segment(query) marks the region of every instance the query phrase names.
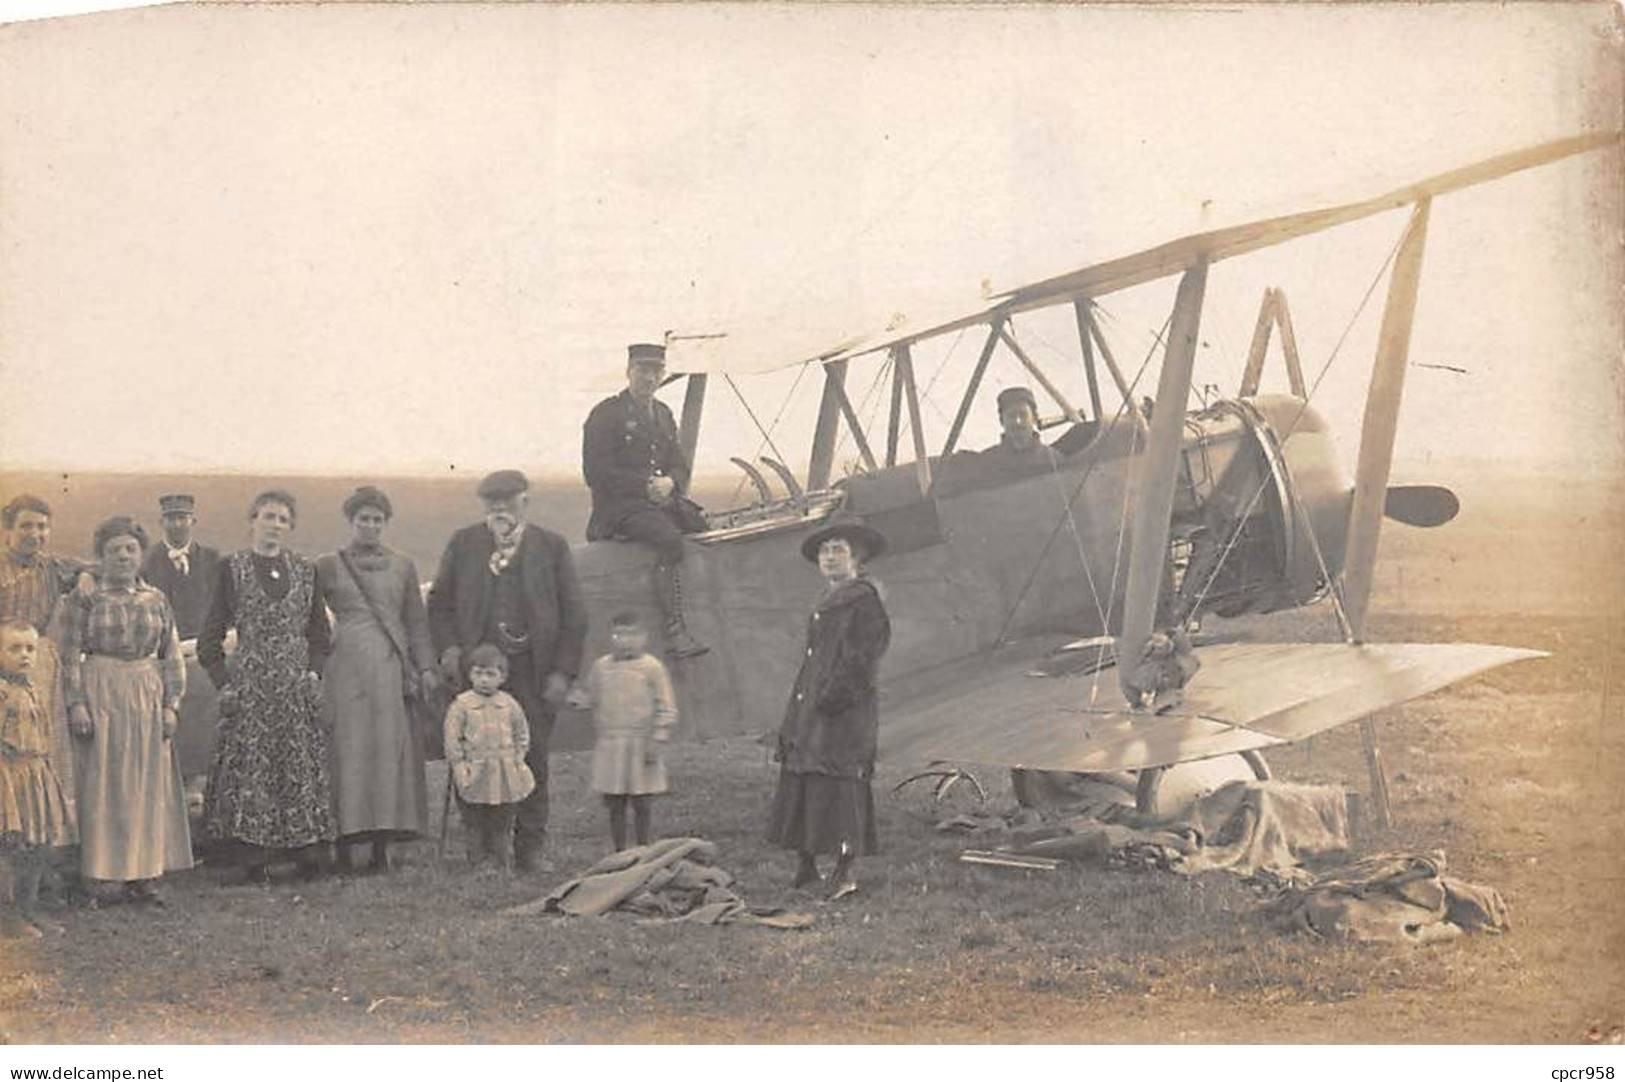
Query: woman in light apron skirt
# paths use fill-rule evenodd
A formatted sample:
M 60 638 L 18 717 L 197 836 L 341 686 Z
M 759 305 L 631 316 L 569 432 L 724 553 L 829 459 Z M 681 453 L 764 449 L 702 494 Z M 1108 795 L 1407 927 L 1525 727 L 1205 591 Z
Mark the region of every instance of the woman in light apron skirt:
M 163 905 L 155 881 L 166 872 L 190 868 L 193 862 L 182 780 L 172 738 L 178 725 L 178 707 L 185 688 L 185 671 L 172 611 L 164 594 L 140 581 L 137 571 L 148 539 L 140 524 L 122 515 L 101 523 L 92 539 L 100 565 L 98 588 L 90 595 L 75 593 L 69 597 L 62 661 L 63 681 L 75 747 L 75 783 L 81 847 L 81 873 L 86 879 L 121 883 L 127 901 Z

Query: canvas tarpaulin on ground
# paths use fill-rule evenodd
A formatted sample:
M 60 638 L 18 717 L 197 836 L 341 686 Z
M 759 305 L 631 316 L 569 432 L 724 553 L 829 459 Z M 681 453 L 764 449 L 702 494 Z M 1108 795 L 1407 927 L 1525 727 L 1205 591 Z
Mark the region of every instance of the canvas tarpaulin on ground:
M 750 907 L 732 888 L 733 876 L 718 865 L 716 844 L 699 838 L 671 838 L 612 854 L 537 900 L 509 908 L 504 914 L 518 917 L 538 914 L 601 915 L 617 910 L 655 919 L 710 924 L 757 924 L 784 929 L 810 926 L 812 917 L 772 908 Z

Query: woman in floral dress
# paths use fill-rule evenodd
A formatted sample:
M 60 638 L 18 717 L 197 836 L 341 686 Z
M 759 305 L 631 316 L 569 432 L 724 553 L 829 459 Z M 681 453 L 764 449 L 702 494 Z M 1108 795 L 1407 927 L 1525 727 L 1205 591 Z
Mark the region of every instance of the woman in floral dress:
M 321 873 L 326 845 L 336 837 L 328 772 L 328 737 L 320 721 L 320 676 L 331 641 L 324 597 L 312 562 L 284 547 L 297 518 L 294 497 L 282 491 L 268 491 L 255 498 L 249 513 L 251 548 L 224 557 L 198 646 L 199 660 L 220 692 L 218 733 L 204 801 L 204 831 L 214 841 L 229 846 L 250 879 L 263 879 L 271 863 L 292 858 L 306 878 Z M 237 630 L 236 648 L 228 663 L 223 642 L 229 628 Z

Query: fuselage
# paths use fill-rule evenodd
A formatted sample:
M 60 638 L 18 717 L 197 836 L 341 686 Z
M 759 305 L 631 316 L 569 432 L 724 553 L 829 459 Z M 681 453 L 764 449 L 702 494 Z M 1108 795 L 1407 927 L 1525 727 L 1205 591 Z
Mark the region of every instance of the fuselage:
M 867 570 L 881 582 L 893 627 L 892 645 L 882 668 L 885 685 L 914 682 L 1012 641 L 1057 631 L 1081 637 L 1115 633 L 1122 612 L 1139 429 L 1125 419 L 1097 434 L 1081 427 L 1055 442 L 1066 452 L 1026 477 L 981 469 L 974 455 L 932 459 L 932 490 L 922 495 L 914 463 L 903 464 L 839 481 L 847 507 L 885 534 L 891 548 Z M 1187 416 L 1160 617 L 1170 624 L 1198 611 L 1231 615 L 1301 605 L 1317 598 L 1339 571 L 1351 489 L 1340 473 L 1326 424 L 1304 401 L 1287 395 L 1217 403 Z M 775 727 L 803 652 L 806 618 L 822 586 L 817 571 L 798 554 L 801 541 L 814 526 L 787 512 L 785 527 L 744 536 L 692 543 L 685 565 L 690 627 L 714 648 L 710 655 L 672 665 L 686 731 L 703 735 L 758 732 Z M 608 616 L 617 609 L 641 609 L 650 626 L 659 626 L 649 586 L 650 554 L 635 544 L 608 541 L 578 546 L 574 555 L 592 617 L 588 656 L 607 649 Z M 567 713 L 558 728 L 561 746 L 585 745 L 591 732 L 588 719 Z

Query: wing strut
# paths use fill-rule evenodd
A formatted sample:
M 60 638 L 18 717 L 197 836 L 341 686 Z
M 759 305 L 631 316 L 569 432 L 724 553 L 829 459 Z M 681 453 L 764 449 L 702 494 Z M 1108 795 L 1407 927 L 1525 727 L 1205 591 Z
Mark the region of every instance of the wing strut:
M 1352 642 L 1365 641 L 1365 623 L 1408 357 L 1409 340 L 1416 306 L 1431 200 L 1417 202 L 1394 262 L 1363 419 L 1352 506 L 1347 529 L 1343 600 Z
M 1167 560 L 1170 519 L 1208 269 L 1206 261 L 1199 261 L 1185 272 L 1179 283 L 1145 451 L 1137 459 L 1135 482 L 1137 501 L 1132 528 L 1124 617 L 1116 652 L 1120 685 L 1131 703 L 1137 700 L 1136 690 L 1129 684 L 1152 631 Z
M 1238 397 L 1250 397 L 1257 394 L 1272 329 L 1279 327 L 1283 357 L 1286 363 L 1291 393 L 1297 397 L 1307 399 L 1307 392 L 1301 369 L 1300 359 L 1284 292 L 1271 286 L 1265 290 Z
M 922 496 L 928 495 L 931 487 L 931 468 L 922 423 L 918 392 L 909 343 L 903 343 L 896 347 L 894 354 L 894 379 L 902 380 L 915 452 L 919 489 Z
M 1091 325 L 1090 306 L 1091 302 L 1085 298 L 1081 298 L 1074 302 L 1074 310 L 1079 336 L 1083 362 L 1092 409 L 1091 419 L 1099 424 L 1104 421 L 1095 361 L 1090 330 Z
M 1132 389 L 1109 346 L 1095 316 L 1092 308 L 1083 313 L 1095 344 L 1098 348 L 1102 359 L 1106 365 L 1121 396 L 1126 410 L 1141 433 L 1145 433 L 1148 428 L 1147 422 L 1134 398 Z
M 1007 324 L 1002 322 L 998 326 L 998 335 L 1021 363 L 1038 382 L 1061 409 L 1067 420 L 1073 423 L 1080 423 L 1082 418 L 1060 390 L 1035 362 L 1028 356 L 1011 333 Z
M 1353 500 L 1349 518 L 1343 582 L 1343 607 L 1348 623 L 1347 632 L 1351 642 L 1364 643 L 1366 620 L 1408 356 L 1409 341 L 1416 306 L 1431 203 L 1430 197 L 1419 200 L 1408 224 L 1391 275 L 1363 421 Z M 1386 829 L 1391 819 L 1385 773 L 1373 718 L 1366 716 L 1360 724 L 1371 783 L 1372 804 L 1378 826 Z
M 989 333 L 976 365 L 968 382 L 941 453 L 944 458 L 953 453 L 972 406 L 973 402 L 1000 336 L 1003 320 L 996 317 L 991 323 Z

